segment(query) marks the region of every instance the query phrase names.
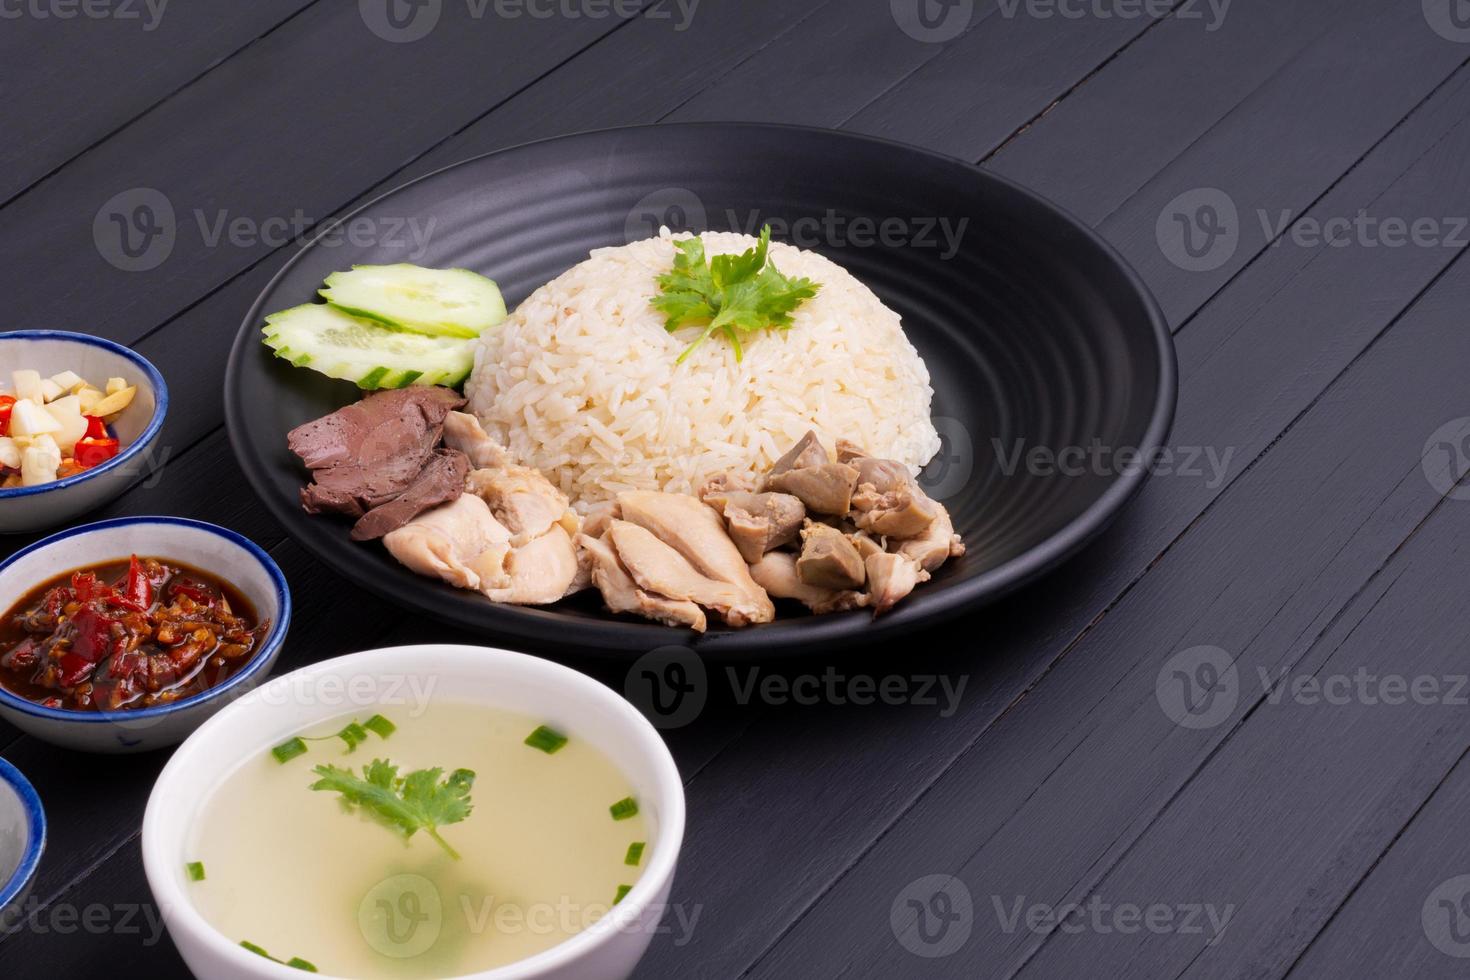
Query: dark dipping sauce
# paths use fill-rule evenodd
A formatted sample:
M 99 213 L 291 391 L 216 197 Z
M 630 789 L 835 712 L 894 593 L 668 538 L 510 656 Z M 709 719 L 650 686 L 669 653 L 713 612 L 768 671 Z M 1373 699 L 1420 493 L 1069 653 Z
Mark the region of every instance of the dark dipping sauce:
M 0 687 L 44 707 L 91 711 L 116 711 L 161 705 L 199 694 L 225 681 L 247 665 L 269 631 L 270 621 L 260 622 L 249 602 L 233 587 L 217 577 L 174 561 L 136 557 L 90 566 L 55 577 L 29 592 L 0 620 Z

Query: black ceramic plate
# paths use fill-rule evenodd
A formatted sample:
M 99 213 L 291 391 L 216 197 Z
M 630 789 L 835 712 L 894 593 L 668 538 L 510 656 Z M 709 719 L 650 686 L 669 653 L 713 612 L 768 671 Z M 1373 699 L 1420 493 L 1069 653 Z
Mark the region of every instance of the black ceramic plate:
M 506 150 L 440 171 L 382 197 L 289 261 L 246 315 L 227 370 L 226 411 L 231 440 L 249 481 L 290 535 L 346 578 L 434 620 L 458 623 L 494 638 L 554 651 L 639 653 L 670 644 L 692 644 L 710 653 L 767 654 L 889 638 L 982 604 L 1055 566 L 1106 526 L 1147 475 L 1131 459 L 1161 446 L 1172 418 L 1177 381 L 1170 332 L 1143 284 L 1110 247 L 1070 215 L 1014 184 L 962 162 L 901 145 L 833 132 L 773 126 L 714 124 L 647 127 L 570 136 Z M 679 230 L 756 230 L 767 222 L 781 240 L 823 252 L 853 272 L 902 315 L 908 335 L 928 364 L 936 393 L 932 409 L 945 446 L 921 480 L 949 509 L 970 550 L 880 620 L 861 613 L 814 617 L 796 613 L 753 629 L 692 634 L 602 612 L 593 593 L 542 609 L 499 605 L 408 572 L 378 544 L 353 544 L 345 521 L 307 516 L 297 502 L 306 474 L 286 447 L 287 430 L 356 399 L 356 389 L 278 360 L 259 342 L 263 315 L 312 300 L 326 275 L 354 264 L 403 262 L 478 270 L 499 282 L 512 309 L 533 290 L 586 257 L 589 250 L 650 236 L 661 223 Z

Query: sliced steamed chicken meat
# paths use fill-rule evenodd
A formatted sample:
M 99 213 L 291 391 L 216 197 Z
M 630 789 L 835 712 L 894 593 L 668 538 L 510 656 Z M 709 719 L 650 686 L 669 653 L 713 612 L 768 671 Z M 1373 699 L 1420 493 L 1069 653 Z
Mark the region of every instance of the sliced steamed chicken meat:
M 875 618 L 888 610 L 913 591 L 918 584 L 930 578 L 929 572 L 923 569 L 913 560 L 903 555 L 876 551 L 865 558 L 865 569 L 869 596 Z
M 733 626 L 747 625 L 757 613 L 752 610 L 748 593 L 736 586 L 704 576 L 681 554 L 645 528 L 627 521 L 614 520 L 605 537 L 612 545 L 623 566 L 641 589 L 650 594 L 691 602 L 717 612 L 725 622 Z
M 487 434 L 476 416 L 464 412 L 450 411 L 444 419 L 443 426 L 444 443 L 449 447 L 465 454 L 475 469 L 500 467 L 515 465 L 508 451 Z
M 468 490 L 486 500 L 497 518 L 511 530 L 513 546 L 521 546 L 559 526 L 568 534 L 579 532 L 580 521 L 572 510 L 566 497 L 537 470 L 513 465 L 504 467 L 473 470 L 468 477 Z
M 504 450 L 494 444 L 472 417 L 453 411 L 444 419 L 448 457 L 490 465 L 457 476 L 464 494 L 452 503 L 436 507 L 386 535 L 384 542 L 396 559 L 415 571 L 440 578 L 457 587 L 478 590 L 495 602 L 529 605 L 551 604 L 589 584 L 574 538 L 581 524 L 565 497 L 537 471 L 509 463 Z
M 585 586 L 577 552 L 572 538 L 562 526 L 554 525 L 547 532 L 520 546 L 511 549 L 497 566 L 489 553 L 476 560 L 475 567 L 481 578 L 481 590 L 491 601 L 523 605 L 541 605 L 554 603 Z
M 770 551 L 750 566 L 752 577 L 774 598 L 797 600 L 807 606 L 813 613 L 822 614 L 862 608 L 868 604 L 870 598 L 862 592 L 849 590 L 832 590 L 808 584 L 801 579 L 797 569 L 797 559 L 792 553 L 781 551 Z
M 610 542 L 584 533 L 577 540 L 589 560 L 591 580 L 600 592 L 608 609 L 616 613 L 628 613 L 644 617 L 669 626 L 689 628 L 703 633 L 708 625 L 703 610 L 693 601 L 674 599 L 650 593 L 641 588 L 628 572 Z
M 475 566 L 488 563 L 493 568 L 510 550 L 510 532 L 494 518 L 487 504 L 477 496 L 464 494 L 453 502 L 423 513 L 383 538 L 385 546 L 398 561 L 416 573 L 440 579 L 458 588 L 477 590 L 481 589 L 481 577 Z
M 783 546 L 795 540 L 805 518 L 806 510 L 800 499 L 792 495 L 772 492 L 756 493 L 745 491 L 707 491 L 701 499 L 723 514 L 729 535 L 747 563 L 755 563 L 767 552 Z
M 693 496 L 643 491 L 631 491 L 620 494 L 617 499 L 623 520 L 640 526 L 674 549 L 705 577 L 733 586 L 741 593 L 742 599 L 739 605 L 731 609 L 727 620 L 733 625 L 770 622 L 774 617 L 774 607 L 765 591 L 751 577 L 748 565 L 726 531 L 722 519 L 716 511 Z
M 954 532 L 952 523 L 946 509 L 936 502 L 930 501 L 936 513 L 935 518 L 919 536 L 905 540 L 891 542 L 890 547 L 896 546 L 895 551 L 917 563 L 925 572 L 933 572 L 951 557 L 959 557 L 965 553 L 965 547 L 959 535 Z

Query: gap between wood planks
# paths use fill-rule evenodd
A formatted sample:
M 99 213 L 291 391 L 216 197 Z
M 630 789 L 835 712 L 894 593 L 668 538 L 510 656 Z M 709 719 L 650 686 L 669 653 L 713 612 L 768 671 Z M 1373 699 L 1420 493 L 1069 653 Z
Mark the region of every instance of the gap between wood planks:
M 1208 750 L 1179 785 L 1174 788 L 1127 844 L 1092 875 L 1092 884 L 1084 887 L 1076 900 L 1080 905 L 1092 896 L 1101 882 L 1130 856 L 1149 831 L 1169 813 L 1175 802 L 1185 794 L 1214 759 L 1224 751 L 1235 735 L 1245 727 L 1267 701 L 1267 692 L 1263 691 L 1217 743 Z M 1348 596 L 1310 642 L 1305 645 L 1297 664 L 1320 644 L 1332 629 L 1352 613 L 1358 600 L 1369 592 L 1393 561 L 1452 498 L 1447 492 L 1438 499 L 1352 593 Z M 1370 874 L 1442 786 L 1459 763 L 1470 751 L 1468 747 L 1443 773 L 1418 805 L 1334 905 L 1333 912 L 1327 916 L 1292 962 L 1293 967 Z M 1397 575 L 1363 613 L 1356 624 L 1336 642 L 1322 659 L 1313 676 L 1326 667 L 1333 653 L 1345 645 L 1392 589 Z M 1057 932 L 1044 935 L 1019 958 L 1005 976 L 1007 980 L 1014 980 L 1050 942 Z M 1463 250 L 1392 322 L 1397 323 L 1464 258 Z M 1455 485 L 1464 485 L 1470 475 L 1467 471 Z M 1391 328 L 1391 324 L 1373 339 L 1374 344 Z M 1305 410 L 1291 423 L 1293 427 L 1310 410 Z M 1207 950 L 1206 945 L 1190 960 L 1190 964 Z M 1078 880 L 1073 887 L 1083 884 Z
M 71 155 L 31 180 L 23 187 L 0 202 L 0 211 L 4 208 L 135 122 L 171 99 L 243 51 L 280 30 L 322 0 L 309 0 L 305 4 L 267 29 L 249 38 L 227 54 L 159 97 L 83 146 Z
M 191 443 L 189 449 L 199 445 L 207 439 L 213 436 L 217 432 L 218 432 L 220 427 L 216 427 L 215 429 L 210 430 L 210 432 L 206 434 L 206 436 L 200 438 Z M 246 270 L 233 277 L 220 287 L 218 288 L 223 289 L 227 285 L 228 285 L 240 276 L 244 274 L 257 266 L 267 260 L 263 259 L 259 262 L 254 264 Z M 448 140 L 453 138 L 453 136 L 458 135 L 458 133 L 464 131 L 462 130 L 467 129 L 471 126 L 474 125 L 474 121 L 466 126 L 461 128 L 461 130 L 456 131 L 456 133 L 451 135 L 450 137 L 446 137 L 446 141 L 441 141 L 441 144 L 435 144 L 435 146 L 440 145 Z M 191 304 L 182 312 L 187 312 L 188 310 L 193 308 L 198 305 L 199 302 L 203 302 L 203 298 L 195 303 Z M 1033 123 L 1037 119 L 1041 118 L 1041 116 L 1045 115 L 1045 111 L 1039 115 L 1033 118 Z M 210 298 L 208 297 L 211 296 L 219 290 L 215 290 L 205 296 L 204 299 Z M 1107 609 L 1105 609 L 1104 612 L 1099 615 L 1098 620 L 1100 621 L 1101 617 L 1106 614 Z M 149 333 L 145 334 L 145 338 L 155 332 L 156 330 L 152 331 L 149 331 Z M 601 41 L 606 39 L 605 35 L 604 38 L 598 40 L 593 44 L 601 43 Z M 1067 94 L 1071 94 L 1071 92 L 1076 90 L 1076 86 L 1074 86 L 1073 89 L 1069 90 Z M 170 318 L 170 320 L 165 322 L 171 322 L 178 317 L 177 316 Z M 987 155 L 987 159 L 995 154 L 993 150 L 992 153 Z M 275 253 L 272 253 L 272 255 L 266 257 L 267 259 L 273 257 Z M 431 147 L 430 150 L 426 150 L 425 153 L 429 152 L 435 147 Z M 1109 604 L 1108 609 L 1112 608 L 1112 604 Z M 1028 123 L 1027 126 L 1029 127 L 1032 123 Z M 162 325 L 160 327 L 155 329 L 162 329 Z M 1055 101 L 1052 105 L 1056 105 Z M 1093 74 L 1097 73 L 1095 70 Z M 1116 52 L 1114 56 L 1116 58 Z M 1092 77 L 1090 74 L 1088 77 Z M 482 116 L 478 118 L 484 118 Z M 1188 323 L 1188 320 L 1184 321 Z M 1024 692 L 1023 694 L 1020 696 L 1024 696 Z M 1103 63 L 1106 64 L 1106 62 Z M 182 314 L 177 315 L 183 315 Z M 1128 42 L 1131 43 L 1133 42 Z M 505 100 L 508 101 L 510 100 Z
M 976 745 L 1039 685 L 1066 656 L 1079 646 L 1134 589 L 1144 577 L 1218 505 L 1241 478 L 1255 469 L 1275 447 L 1335 387 L 1345 374 L 1367 355 L 1408 312 L 1443 279 L 1464 256 L 1463 249 L 1432 277 L 1431 281 L 1416 292 L 1371 339 L 1290 421 L 1275 438 L 1220 490 L 1192 520 L 1148 564 L 1145 570 L 1130 580 L 1118 594 L 1028 683 L 1009 704 L 987 722 L 985 726 L 956 753 L 936 776 L 917 791 L 905 806 L 865 845 L 855 852 L 853 857 L 825 887 L 814 895 L 760 953 L 742 971 L 741 976 L 749 975 L 800 923 L 883 839 L 924 797 L 932 788 L 942 781 L 962 756 Z M 1306 210 L 1316 206 L 1358 168 L 1376 148 L 1389 139 L 1436 94 L 1458 79 L 1470 62 L 1467 58 L 1447 77 L 1437 85 L 1365 152 L 1325 190 L 1315 198 Z M 1216 290 L 1206 302 L 1183 320 L 1176 329 L 1176 333 L 1192 322 L 1237 279 L 1269 253 L 1269 243 L 1251 257 L 1247 263 Z M 1401 171 L 1400 177 L 1447 137 L 1449 130 L 1434 140 Z M 1399 543 L 1390 556 L 1398 553 L 1422 525 L 1422 520 Z M 1149 821 L 1150 826 L 1166 809 L 1177 791 Z M 1386 560 L 1370 574 L 1370 581 L 1388 564 Z M 1035 954 L 1039 946 L 1026 954 L 1021 966 Z M 1124 856 L 1120 855 L 1107 866 L 1111 867 Z M 1189 781 L 1193 780 L 1197 770 L 1190 774 Z M 1220 746 L 1229 742 L 1227 736 Z

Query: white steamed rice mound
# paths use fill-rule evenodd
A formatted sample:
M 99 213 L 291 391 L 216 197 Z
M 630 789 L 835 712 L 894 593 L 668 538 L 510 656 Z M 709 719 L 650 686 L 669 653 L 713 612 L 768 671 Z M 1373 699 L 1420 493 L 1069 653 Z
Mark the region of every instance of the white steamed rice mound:
M 590 258 L 534 292 L 503 324 L 482 336 L 466 391 L 469 407 L 522 464 L 539 468 L 575 501 L 586 505 L 634 488 L 691 493 L 714 472 L 762 473 L 809 429 L 815 429 L 830 450 L 841 436 L 879 456 L 904 462 L 916 471 L 940 449 L 940 439 L 929 417 L 932 392 L 927 368 L 904 334 L 899 317 L 849 272 L 820 255 L 781 243 L 771 244 L 770 259 L 787 276 L 812 278 L 822 288 L 796 311 L 792 328 L 743 334 L 744 358 L 738 364 L 728 340 L 716 334 L 678 366 L 675 361 L 700 331 L 696 326 L 669 334 L 650 302 L 657 291 L 656 276 L 673 267 L 674 237 L 664 236 L 593 252 Z M 708 254 L 740 253 L 758 244 L 753 236 L 708 232 L 702 236 Z

